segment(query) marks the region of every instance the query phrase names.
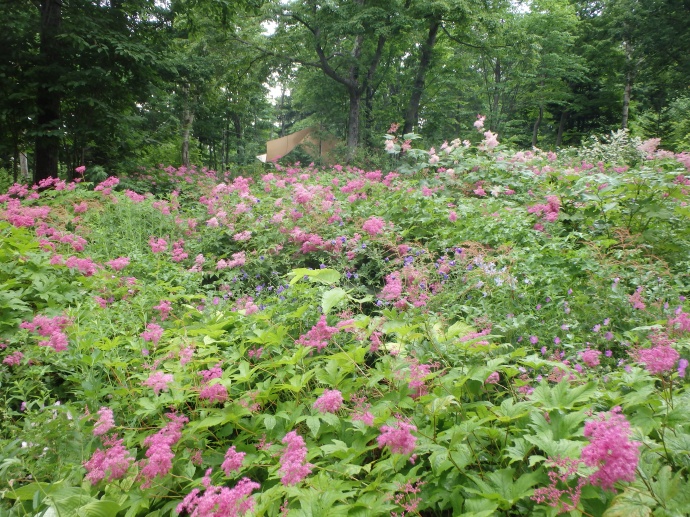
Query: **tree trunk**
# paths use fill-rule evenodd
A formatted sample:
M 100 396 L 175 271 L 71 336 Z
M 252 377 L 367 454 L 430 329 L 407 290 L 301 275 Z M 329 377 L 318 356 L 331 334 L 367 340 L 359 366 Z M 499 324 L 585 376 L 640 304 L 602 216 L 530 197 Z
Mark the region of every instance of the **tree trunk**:
M 634 72 L 632 68 L 632 55 L 631 57 L 632 50 L 628 41 L 624 41 L 624 45 L 626 56 L 626 76 L 624 90 L 622 116 L 621 126 L 623 130 L 628 128 L 629 109 Z
M 349 96 L 348 134 L 347 139 L 348 155 L 348 159 L 353 159 L 359 138 L 359 120 L 361 101 L 362 92 L 356 89 L 350 89 Z
M 561 113 L 561 115 L 557 132 L 556 141 L 555 143 L 556 147 L 560 147 L 562 143 L 562 140 L 566 122 L 569 115 L 568 111 L 566 110 Z
M 403 135 L 413 131 L 414 127 L 418 125 L 420 101 L 425 87 L 425 79 L 426 73 L 431 64 L 432 53 L 440 26 L 440 21 L 432 20 L 426 40 L 422 46 L 419 63 L 412 90 L 411 96 L 405 116 Z
M 41 0 L 40 13 L 41 17 L 40 30 L 40 46 L 38 58 L 37 76 L 38 84 L 36 102 L 37 114 L 36 118 L 37 126 L 37 134 L 35 142 L 35 167 L 33 180 L 36 184 L 43 179 L 58 176 L 58 161 L 60 142 L 60 107 L 61 97 L 59 93 L 54 87 L 56 78 L 54 67 L 58 63 L 60 55 L 58 37 L 61 24 L 61 0 Z
M 492 131 L 496 132 L 498 129 L 498 113 L 500 97 L 501 69 L 500 61 L 497 57 L 494 69 L 494 83 L 495 81 L 492 109 L 492 115 L 489 126 Z
M 243 137 L 241 119 L 239 115 L 235 113 L 232 114 L 232 119 L 236 144 L 236 155 L 240 156 L 239 155 Z
M 539 113 L 537 119 L 536 119 L 533 127 L 532 142 L 532 146 L 533 148 L 537 146 L 538 134 L 540 125 L 543 118 L 543 107 L 539 105 Z
M 182 140 L 181 161 L 183 166 L 188 167 L 190 166 L 189 148 L 190 139 L 190 135 L 195 116 L 190 106 L 189 93 L 189 89 L 187 85 L 183 89 L 185 98 L 182 116 Z

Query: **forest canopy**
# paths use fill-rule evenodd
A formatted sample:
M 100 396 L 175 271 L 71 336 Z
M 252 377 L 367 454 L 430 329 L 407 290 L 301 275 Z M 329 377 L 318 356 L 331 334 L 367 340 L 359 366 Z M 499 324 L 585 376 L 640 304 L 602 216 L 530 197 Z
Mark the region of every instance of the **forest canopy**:
M 661 138 L 663 147 L 676 151 L 690 149 L 690 2 L 678 0 L 537 0 L 522 2 L 495 0 L 264 0 L 0 0 L 4 15 L 0 20 L 0 166 L 6 178 L 17 181 L 23 153 L 35 181 L 52 176 L 69 176 L 78 165 L 98 166 L 114 174 L 159 164 L 185 165 L 194 164 L 220 170 L 252 164 L 265 151 L 264 142 L 307 127 L 317 127 L 347 144 L 347 157 L 377 146 L 392 122 L 431 141 L 462 137 L 468 130 L 464 121 L 486 114 L 486 127 L 517 147 L 551 149 L 578 144 L 589 136 L 623 128 L 642 138 Z

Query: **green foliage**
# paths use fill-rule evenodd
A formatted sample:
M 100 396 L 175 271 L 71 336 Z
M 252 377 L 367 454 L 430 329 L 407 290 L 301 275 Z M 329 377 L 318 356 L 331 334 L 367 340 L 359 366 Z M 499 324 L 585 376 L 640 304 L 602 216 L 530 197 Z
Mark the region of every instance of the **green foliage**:
M 0 394 L 0 512 L 5 515 L 173 516 L 179 504 L 222 487 L 229 492 L 245 477 L 261 485 L 251 496 L 255 515 L 389 515 L 405 511 L 426 515 L 557 515 L 557 504 L 539 496 L 551 484 L 556 462 L 569 458 L 575 467 L 554 488 L 567 495 L 583 484 L 571 515 L 682 515 L 688 504 L 689 396 L 681 360 L 690 358 L 687 324 L 689 281 L 685 156 L 662 151 L 641 154 L 635 141 L 622 134 L 562 154 L 512 151 L 504 144 L 450 142 L 433 150 L 419 147 L 423 139 L 389 134 L 386 142 L 394 173 L 339 166 L 278 166 L 250 177 L 193 167 L 151 169 L 105 184 L 62 185 L 30 195 L 17 187 L 0 200 Z M 597 485 L 591 474 L 606 465 L 585 464 L 583 450 L 597 441 L 587 427 L 617 406 L 630 429 L 617 438 L 638 442 L 639 461 L 630 479 L 618 479 L 608 491 Z M 305 441 L 304 457 L 295 461 L 309 471 L 293 484 L 285 482 L 286 436 L 293 431 Z M 60 316 L 67 349 L 50 346 L 58 330 L 32 329 L 32 323 Z M 642 356 L 660 345 L 678 355 L 659 372 Z M 117 450 L 126 454 L 121 472 L 111 463 L 100 480 L 96 463 Z M 222 467 L 230 448 L 244 454 L 236 471 Z M 104 416 L 105 409 L 113 412 L 113 427 L 101 435 Z M 324 401 L 334 389 L 341 397 L 331 409 Z M 95 266 L 81 273 L 76 259 Z M 87 180 L 102 171 L 89 167 Z M 401 152 L 406 139 L 415 147 Z

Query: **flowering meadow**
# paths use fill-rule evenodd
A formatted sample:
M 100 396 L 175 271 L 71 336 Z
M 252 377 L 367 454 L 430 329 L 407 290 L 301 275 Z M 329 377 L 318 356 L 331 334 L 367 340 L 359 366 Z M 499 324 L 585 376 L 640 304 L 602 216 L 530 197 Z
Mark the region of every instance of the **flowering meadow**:
M 193 168 L 162 167 L 96 183 L 50 179 L 37 186 L 13 185 L 0 199 L 0 516 L 463 516 L 683 516 L 690 507 L 690 395 L 686 370 L 690 356 L 690 155 L 658 150 L 659 141 L 638 142 L 623 132 L 562 152 L 512 151 L 477 118 L 475 141 L 451 141 L 420 150 L 414 135 L 397 135 L 394 125 L 384 143 L 395 167 L 385 171 L 345 166 L 270 165 L 256 178 Z

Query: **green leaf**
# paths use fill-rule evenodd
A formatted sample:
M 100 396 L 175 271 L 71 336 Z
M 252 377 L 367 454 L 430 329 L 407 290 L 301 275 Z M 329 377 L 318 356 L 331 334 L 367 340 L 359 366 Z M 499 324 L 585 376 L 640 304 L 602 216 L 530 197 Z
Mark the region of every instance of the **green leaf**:
M 295 284 L 305 277 L 307 277 L 310 281 L 317 282 L 328 285 L 336 283 L 340 280 L 341 276 L 339 272 L 335 270 L 326 268 L 327 269 L 319 269 L 315 270 L 304 268 L 297 268 L 289 272 L 287 276 L 291 276 L 290 285 L 294 285 Z
M 328 314 L 331 309 L 347 297 L 347 294 L 345 290 L 341 288 L 335 288 L 330 290 L 323 293 L 322 298 L 322 302 L 321 306 L 324 314 Z
M 314 416 L 310 416 L 306 418 L 306 423 L 315 439 L 316 437 L 317 439 L 320 428 L 320 419 Z
M 649 517 L 652 513 L 652 506 L 656 506 L 655 500 L 636 490 L 635 491 L 626 489 L 625 491 L 615 497 L 612 503 L 607 510 L 603 513 L 602 517 Z

